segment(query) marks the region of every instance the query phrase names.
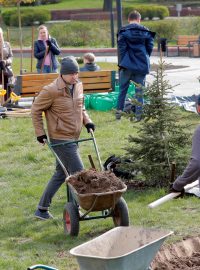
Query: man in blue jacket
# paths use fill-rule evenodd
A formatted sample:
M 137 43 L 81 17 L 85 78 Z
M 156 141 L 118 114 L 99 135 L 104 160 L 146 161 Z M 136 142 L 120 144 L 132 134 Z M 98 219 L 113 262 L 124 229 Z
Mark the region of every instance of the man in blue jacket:
M 120 93 L 118 99 L 117 109 L 116 114 L 116 119 L 121 119 L 121 115 L 124 109 L 125 100 L 130 80 L 142 86 L 140 87 L 136 86 L 136 97 L 137 103 L 135 112 L 137 121 L 141 121 L 143 98 L 143 92 L 142 88 L 145 84 L 146 75 L 149 73 L 150 67 L 150 56 L 152 52 L 155 34 L 155 32 L 151 32 L 148 28 L 145 27 L 140 24 L 141 16 L 139 12 L 134 11 L 129 14 L 128 19 L 129 24 L 121 28 L 118 33 L 118 55 L 119 77 Z

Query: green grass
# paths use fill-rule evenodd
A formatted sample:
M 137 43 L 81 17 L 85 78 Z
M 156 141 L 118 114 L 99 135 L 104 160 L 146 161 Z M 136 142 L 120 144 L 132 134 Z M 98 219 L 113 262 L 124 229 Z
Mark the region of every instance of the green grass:
M 0 227 L 1 234 L 0 249 L 0 268 L 6 270 L 22 270 L 33 264 L 46 264 L 56 267 L 61 270 L 71 269 L 72 270 L 78 269 L 77 261 L 69 253 L 70 249 L 114 227 L 111 219 L 87 221 L 80 223 L 80 233 L 78 237 L 74 238 L 64 235 L 62 221 L 62 214 L 66 198 L 66 193 L 64 184 L 60 189 L 53 200 L 51 211 L 56 219 L 43 222 L 34 219 L 34 212 L 37 206 L 38 201 L 47 182 L 53 173 L 54 167 L 54 158 L 47 146 L 43 147 L 39 145 L 36 141 L 32 125 L 30 118 L 11 118 L 7 119 L 0 119 L 0 136 L 1 140 L 0 149 L 0 214 L 1 218 Z M 165 190 L 159 189 L 138 191 L 130 190 L 124 196 L 128 204 L 130 215 L 130 224 L 147 227 L 160 228 L 174 231 L 175 233 L 167 242 L 173 242 L 188 236 L 194 236 L 199 235 L 199 227 L 200 219 L 198 203 L 200 199 L 193 197 L 186 197 L 183 199 L 174 200 L 152 210 L 146 207 L 149 203 L 157 199 L 165 194 Z M 102 161 L 112 154 L 121 155 L 125 154 L 123 149 L 127 144 L 127 138 L 129 134 L 136 134 L 139 126 L 143 123 L 133 123 L 126 119 L 118 122 L 114 121 L 114 112 L 105 112 L 89 111 L 90 115 L 97 127 L 95 134 Z M 82 142 L 80 145 L 80 150 L 86 167 L 89 168 L 87 154 L 92 155 L 96 164 L 95 153 L 91 142 Z M 193 123 L 198 123 L 199 119 L 195 114 L 189 114 L 180 110 L 184 118 L 189 115 L 192 119 Z M 84 128 L 80 137 L 85 139 L 88 135 Z
M 98 64 L 101 68 L 103 70 L 117 70 L 118 68 L 117 64 L 115 63 L 102 62 L 98 62 Z M 23 58 L 22 67 L 24 69 L 28 72 L 32 71 L 31 70 L 31 59 L 29 58 Z M 19 74 L 19 70 L 20 60 L 19 58 L 13 58 L 13 63 L 12 65 L 15 76 Z M 34 58 L 33 61 L 32 68 L 33 72 L 36 72 L 36 61 Z M 81 67 L 84 64 L 80 64 Z
M 36 6 L 33 8 L 37 8 L 40 9 L 40 8 L 48 10 L 65 9 L 77 9 L 84 8 L 82 9 L 91 8 L 103 8 L 103 1 L 101 0 L 81 0 L 83 1 L 77 0 L 62 0 L 60 3 L 44 5 L 40 6 Z M 128 0 L 122 0 L 122 6 L 124 6 L 134 4 L 134 5 L 137 4 L 149 3 L 149 1 L 145 0 L 132 0 L 126 1 Z M 113 8 L 116 7 L 116 1 L 113 1 Z M 21 8 L 27 8 L 22 6 Z M 8 8 L 3 8 L 3 10 L 6 9 Z

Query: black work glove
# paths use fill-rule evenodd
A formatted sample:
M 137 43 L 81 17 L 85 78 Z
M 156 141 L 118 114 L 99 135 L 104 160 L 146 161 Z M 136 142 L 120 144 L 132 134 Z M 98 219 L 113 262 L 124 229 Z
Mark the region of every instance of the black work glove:
M 2 60 L 0 62 L 0 67 L 2 70 L 5 69 L 5 62 L 6 61 Z
M 47 141 L 47 136 L 46 135 L 42 135 L 37 137 L 37 141 L 42 144 L 45 144 L 46 139 Z
M 173 188 L 173 184 L 171 184 L 169 188 L 169 193 L 179 193 L 181 194 L 176 197 L 177 198 L 183 198 L 183 197 L 185 193 L 184 187 L 181 191 L 179 191 Z
M 50 49 L 51 46 L 51 41 L 50 40 L 46 40 L 47 47 L 48 45 Z
M 92 129 L 94 133 L 95 129 L 95 125 L 92 123 L 87 123 L 85 126 L 87 130 L 88 133 L 90 133 L 90 129 Z

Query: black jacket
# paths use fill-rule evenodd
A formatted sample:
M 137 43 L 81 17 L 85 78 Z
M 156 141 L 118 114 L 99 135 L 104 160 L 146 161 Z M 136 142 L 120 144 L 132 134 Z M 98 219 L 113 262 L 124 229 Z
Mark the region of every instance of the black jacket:
M 38 40 L 34 42 L 34 53 L 35 59 L 36 57 L 38 61 L 37 62 L 36 68 L 41 69 L 43 60 L 45 55 L 46 48 L 44 43 L 42 40 Z M 50 54 L 52 66 L 53 69 L 57 69 L 58 67 L 58 62 L 55 56 L 60 54 L 60 49 L 56 41 L 57 40 L 53 38 L 49 38 L 50 44 L 51 44 L 49 48 L 50 52 Z

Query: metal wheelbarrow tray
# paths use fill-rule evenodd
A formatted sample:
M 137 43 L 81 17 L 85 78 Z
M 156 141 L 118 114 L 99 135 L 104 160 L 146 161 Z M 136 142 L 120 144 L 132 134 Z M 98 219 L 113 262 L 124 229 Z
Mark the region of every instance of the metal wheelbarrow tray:
M 119 190 L 106 192 L 102 193 L 92 193 L 82 194 L 78 193 L 76 189 L 68 182 L 68 185 L 72 193 L 74 198 L 78 204 L 79 205 L 85 210 L 90 212 L 95 211 L 101 211 L 106 209 L 113 208 L 115 207 L 116 203 L 124 192 L 127 190 L 127 186 L 123 183 L 123 188 Z
M 78 246 L 70 250 L 70 254 L 75 255 L 81 270 L 145 270 L 150 269 L 150 264 L 155 256 L 157 252 L 166 238 L 174 232 L 154 229 L 148 229 L 130 226 L 131 227 L 116 227 L 96 238 Z

